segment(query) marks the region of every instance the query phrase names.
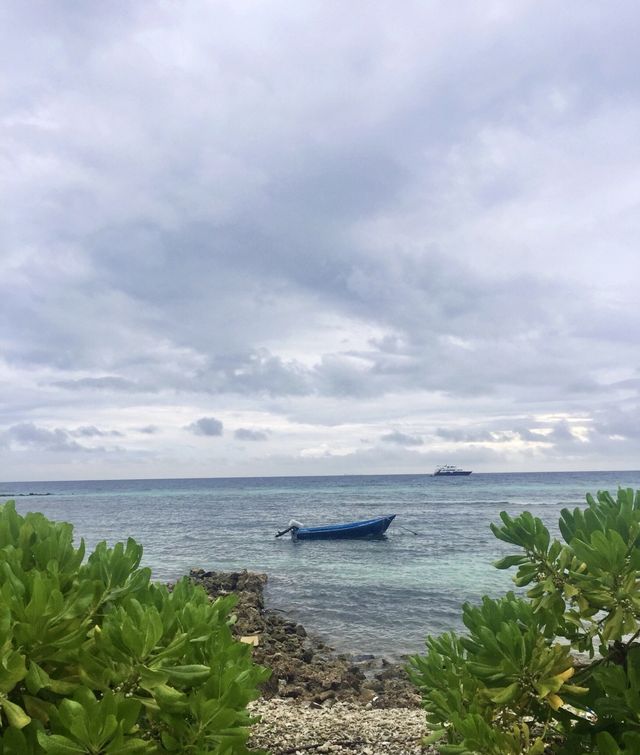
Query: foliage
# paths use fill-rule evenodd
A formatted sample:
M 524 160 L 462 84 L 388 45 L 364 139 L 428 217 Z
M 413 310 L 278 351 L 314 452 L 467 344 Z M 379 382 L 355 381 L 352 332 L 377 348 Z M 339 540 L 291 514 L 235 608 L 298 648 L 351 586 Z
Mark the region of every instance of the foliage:
M 427 654 L 410 658 L 409 673 L 422 692 L 433 741 L 442 740 L 441 753 L 501 755 L 540 755 L 544 753 L 615 755 L 640 752 L 640 646 L 636 641 L 640 634 L 640 492 L 620 488 L 615 499 L 607 492 L 587 496 L 587 509 L 562 510 L 559 525 L 562 541 L 552 538 L 540 519 L 526 512 L 514 518 L 503 512 L 500 525 L 490 525 L 495 537 L 521 549 L 493 564 L 500 569 L 518 567 L 513 582 L 527 591 L 522 598 L 511 592 L 497 601 L 484 597 L 480 606 L 463 605 L 463 621 L 469 633 L 460 637 L 452 633 L 427 638 Z
M 18 515 L 12 501 L 0 507 L 0 755 L 107 753 L 248 753 L 245 745 L 251 721 L 245 705 L 257 696 L 257 686 L 269 673 L 252 663 L 250 647 L 233 640 L 230 628 L 235 597 L 230 596 L 211 602 L 203 589 L 183 579 L 172 589 L 150 582 L 150 570 L 140 567 L 142 547 L 131 539 L 110 549 L 103 541 L 84 563 L 85 545 L 74 548 L 72 525 L 50 521 L 40 514 Z

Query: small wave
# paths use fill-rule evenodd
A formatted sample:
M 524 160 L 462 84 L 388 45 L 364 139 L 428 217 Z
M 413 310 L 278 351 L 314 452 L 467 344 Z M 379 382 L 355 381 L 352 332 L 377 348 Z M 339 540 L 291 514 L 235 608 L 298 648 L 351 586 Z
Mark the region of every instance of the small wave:
M 0 492 L 0 498 L 12 498 L 21 497 L 44 496 L 49 496 L 54 495 L 50 492 L 38 492 L 16 493 L 8 493 Z

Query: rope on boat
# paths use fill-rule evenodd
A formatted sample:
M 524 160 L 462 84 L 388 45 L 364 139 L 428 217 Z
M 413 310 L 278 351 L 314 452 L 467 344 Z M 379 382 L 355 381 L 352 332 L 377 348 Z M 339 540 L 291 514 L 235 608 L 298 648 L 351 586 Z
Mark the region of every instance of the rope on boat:
M 418 533 L 402 525 L 396 524 L 396 526 L 416 536 L 418 535 Z
M 288 528 L 280 532 L 276 533 L 275 537 L 277 538 L 282 536 L 287 533 L 293 530 L 297 530 L 305 526 L 300 522 L 294 519 L 291 519 L 288 524 Z

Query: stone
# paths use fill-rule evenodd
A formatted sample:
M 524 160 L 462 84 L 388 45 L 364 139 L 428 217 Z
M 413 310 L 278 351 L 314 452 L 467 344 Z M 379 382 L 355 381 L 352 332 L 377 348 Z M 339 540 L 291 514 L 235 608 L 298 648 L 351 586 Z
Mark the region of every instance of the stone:
M 372 702 L 377 696 L 375 691 L 369 688 L 363 688 L 360 692 L 360 700 L 364 703 Z
M 283 697 L 293 698 L 295 699 L 303 697 L 305 692 L 304 688 L 300 686 L 292 685 L 287 685 L 284 689 L 283 693 Z

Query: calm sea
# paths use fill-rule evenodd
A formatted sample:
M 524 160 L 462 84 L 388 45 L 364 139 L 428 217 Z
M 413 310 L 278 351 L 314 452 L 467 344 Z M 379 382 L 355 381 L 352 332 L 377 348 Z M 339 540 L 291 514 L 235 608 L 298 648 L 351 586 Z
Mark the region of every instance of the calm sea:
M 270 606 L 283 610 L 340 651 L 396 657 L 404 653 L 422 651 L 425 634 L 460 628 L 460 606 L 465 600 L 477 601 L 482 594 L 498 595 L 511 587 L 510 574 L 493 569 L 491 562 L 510 549 L 495 539 L 488 528 L 503 509 L 514 515 L 528 508 L 555 532 L 560 509 L 583 505 L 585 493 L 627 487 L 640 488 L 640 472 L 595 472 L 581 473 L 474 474 L 469 477 L 445 479 L 422 475 L 219 479 L 141 480 L 74 482 L 0 483 L 0 501 L 15 495 L 18 511 L 40 510 L 52 519 L 70 521 L 89 547 L 104 539 L 111 544 L 131 536 L 144 545 L 144 560 L 158 580 L 175 580 L 194 566 L 212 570 L 254 570 L 269 574 L 267 597 Z M 355 520 L 390 513 L 398 514 L 385 539 L 368 541 L 298 542 L 273 537 L 293 517 L 308 525 Z M 25 496 L 30 493 L 50 493 L 46 496 Z

